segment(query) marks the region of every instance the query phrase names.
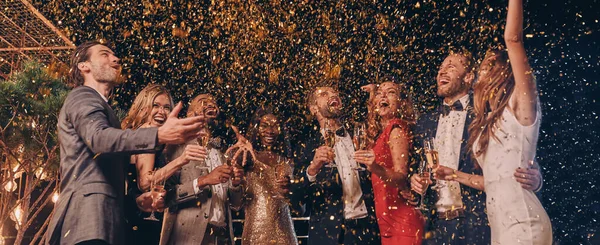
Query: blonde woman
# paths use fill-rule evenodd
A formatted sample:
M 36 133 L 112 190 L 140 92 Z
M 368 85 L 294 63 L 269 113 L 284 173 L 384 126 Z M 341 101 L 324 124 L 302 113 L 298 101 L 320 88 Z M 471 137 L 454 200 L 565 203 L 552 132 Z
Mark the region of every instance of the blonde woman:
M 469 129 L 469 144 L 477 160 L 483 171 L 487 210 L 491 231 L 492 244 L 552 244 L 552 228 L 549 218 L 537 197 L 531 190 L 522 188 L 517 179 L 528 176 L 513 176 L 516 168 L 530 169 L 534 162 L 541 118 L 541 114 L 536 85 L 526 54 L 523 43 L 523 8 L 522 0 L 510 0 L 508 10 L 505 34 L 505 41 L 508 51 L 500 50 L 491 50 L 487 52 L 478 72 L 478 80 L 474 88 L 474 106 L 475 118 Z
M 160 85 L 152 84 L 144 88 L 138 95 L 121 125 L 123 129 L 132 129 L 162 126 L 165 122 L 174 105 L 172 98 L 168 91 Z M 130 176 L 137 181 L 137 186 L 141 192 L 149 192 L 152 181 L 163 181 L 167 179 L 179 170 L 184 165 L 193 160 L 202 161 L 206 156 L 206 150 L 197 145 L 191 145 L 186 148 L 185 154 L 167 164 L 166 159 L 161 152 L 149 154 L 141 154 L 131 156 L 131 163 L 135 164 L 136 170 L 132 174 L 137 174 L 137 178 Z M 158 244 L 161 230 L 161 222 L 149 221 L 138 219 L 134 216 L 128 217 L 130 225 L 133 227 L 133 238 L 128 241 L 138 244 Z M 131 193 L 137 193 L 135 189 L 130 188 Z M 161 220 L 162 215 L 158 213 L 157 217 Z M 159 168 L 156 172 L 152 172 L 155 168 Z

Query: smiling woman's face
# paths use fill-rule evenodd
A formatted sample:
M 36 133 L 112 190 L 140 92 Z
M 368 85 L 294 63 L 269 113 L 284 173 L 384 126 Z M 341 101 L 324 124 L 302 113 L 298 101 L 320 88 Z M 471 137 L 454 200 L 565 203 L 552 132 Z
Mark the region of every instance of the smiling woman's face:
M 154 100 L 152 106 L 149 116 L 148 121 L 152 127 L 158 127 L 162 126 L 165 122 L 169 113 L 170 113 L 172 109 L 170 104 L 169 97 L 165 94 L 159 94 Z
M 271 114 L 266 114 L 261 118 L 258 131 L 261 144 L 267 148 L 272 147 L 275 143 L 281 132 L 280 128 L 279 121 L 275 115 Z
M 402 91 L 399 91 L 398 85 L 392 82 L 383 82 L 379 87 L 376 92 L 375 98 L 374 103 L 375 101 L 375 109 L 379 115 L 383 118 L 389 118 L 393 117 L 395 112 L 398 111 L 400 103 L 399 98 L 400 100 L 399 93 Z

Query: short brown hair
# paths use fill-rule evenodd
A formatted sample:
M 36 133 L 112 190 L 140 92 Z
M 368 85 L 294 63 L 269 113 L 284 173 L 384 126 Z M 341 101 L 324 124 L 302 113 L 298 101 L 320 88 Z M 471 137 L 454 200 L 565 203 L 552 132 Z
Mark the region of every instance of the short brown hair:
M 76 87 L 84 84 L 84 79 L 82 74 L 77 65 L 82 62 L 88 61 L 90 57 L 89 50 L 92 47 L 98 45 L 107 45 L 97 41 L 87 41 L 77 46 L 76 50 L 72 53 L 71 60 L 70 68 L 68 76 L 68 83 L 69 83 Z
M 449 50 L 449 55 L 458 55 L 462 56 L 465 60 L 466 62 L 465 67 L 467 72 L 474 72 L 474 65 L 475 63 L 473 55 L 470 51 L 463 47 L 450 47 Z
M 334 89 L 339 92 L 336 86 L 334 85 L 338 84 L 338 80 L 336 79 L 325 79 L 325 80 L 318 82 L 312 86 L 310 88 L 307 92 L 308 92 L 305 103 L 307 109 L 310 109 L 310 105 L 311 107 L 315 102 L 316 101 L 315 94 L 318 88 L 325 87 L 330 87 Z

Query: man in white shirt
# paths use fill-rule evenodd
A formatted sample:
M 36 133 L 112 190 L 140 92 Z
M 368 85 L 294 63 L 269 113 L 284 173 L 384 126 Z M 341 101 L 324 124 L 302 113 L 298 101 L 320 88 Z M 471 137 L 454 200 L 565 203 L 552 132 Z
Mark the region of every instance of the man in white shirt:
M 188 112 L 188 116 L 200 115 L 205 117 L 207 122 L 203 131 L 206 135 L 200 140 L 193 140 L 177 147 L 173 154 L 169 154 L 169 159 L 174 159 L 184 153 L 187 145 L 192 144 L 201 144 L 205 154 L 204 161 L 192 161 L 188 164 L 183 166 L 170 180 L 171 184 L 166 198 L 168 209 L 165 213 L 160 245 L 171 244 L 212 244 L 216 245 L 227 244 L 233 244 L 233 236 L 231 212 L 230 207 L 238 211 L 242 205 L 243 192 L 240 185 L 243 177 L 243 170 L 226 164 L 223 154 L 219 151 L 219 147 L 210 140 L 212 138 L 208 126 L 220 113 L 213 96 L 206 94 L 200 94 L 192 100 Z M 208 141 L 202 144 L 203 140 Z
M 369 174 L 361 169 L 353 159 L 354 149 L 349 131 L 341 122 L 343 104 L 337 90 L 333 87 L 324 85 L 317 87 L 308 94 L 307 105 L 311 114 L 319 122 L 317 126 L 304 132 L 316 131 L 312 134 L 308 134 L 305 142 L 299 144 L 297 175 L 298 182 L 293 188 L 292 201 L 304 206 L 310 218 L 308 244 L 380 244 L 379 232 L 374 212 L 373 197 L 371 182 Z M 331 147 L 324 144 L 324 137 L 327 131 L 335 132 L 335 144 Z
M 471 54 L 465 50 L 458 50 L 450 53 L 445 59 L 440 67 L 437 77 L 437 94 L 444 100 L 439 108 L 420 117 L 417 125 L 415 137 L 415 146 L 419 147 L 425 138 L 433 138 L 434 147 L 437 151 L 440 166 L 435 174 L 442 180 L 437 180 L 436 185 L 429 188 L 422 178 L 417 173 L 411 176 L 411 188 L 418 193 L 426 192 L 429 208 L 428 217 L 429 225 L 426 229 L 429 238 L 424 242 L 428 244 L 490 244 L 490 232 L 485 211 L 485 194 L 483 190 L 483 175 L 481 169 L 472 158 L 467 148 L 468 132 L 469 125 L 472 120 L 472 104 L 469 92 L 474 78 L 473 68 L 474 62 Z M 537 167 L 533 166 L 522 175 L 520 170 L 516 170 L 517 180 L 522 183 L 523 187 L 532 190 L 541 188 L 541 176 Z

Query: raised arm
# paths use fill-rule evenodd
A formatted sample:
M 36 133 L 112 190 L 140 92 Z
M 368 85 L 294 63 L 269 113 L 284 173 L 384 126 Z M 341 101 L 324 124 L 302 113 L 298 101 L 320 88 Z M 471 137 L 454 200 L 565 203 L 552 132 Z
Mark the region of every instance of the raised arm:
M 111 126 L 108 120 L 109 116 L 108 111 L 103 107 L 101 99 L 97 95 L 93 94 L 96 91 L 86 91 L 80 90 L 68 97 L 69 102 L 65 102 L 67 111 L 68 120 L 73 124 L 75 130 L 92 152 L 98 155 L 102 154 L 139 153 L 154 152 L 157 148 L 158 143 L 157 136 L 157 128 L 148 128 L 136 130 L 122 130 Z
M 143 154 L 137 155 L 136 167 L 138 172 L 138 186 L 141 191 L 149 191 L 152 180 L 160 181 L 164 181 L 168 179 L 185 165 L 192 161 L 205 161 L 207 154 L 205 148 L 194 144 L 188 144 L 181 155 L 159 169 L 152 176 L 151 173 L 155 167 L 155 154 Z
M 381 179 L 402 189 L 406 188 L 408 185 L 409 160 L 410 134 L 407 129 L 398 127 L 392 130 L 390 134 L 389 145 L 391 153 L 393 165 L 393 168 L 387 168 L 374 162 L 375 156 L 373 150 L 364 150 L 355 152 L 355 160 L 359 163 L 365 164 L 372 173 L 378 175 Z
M 528 60 L 524 46 L 523 39 L 523 5 L 522 0 L 509 0 L 508 12 L 504 37 L 508 52 L 510 62 L 515 81 L 514 91 L 510 100 L 509 105 L 518 121 L 523 125 L 530 125 L 535 122 L 537 113 L 537 87 Z

